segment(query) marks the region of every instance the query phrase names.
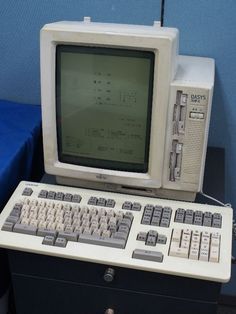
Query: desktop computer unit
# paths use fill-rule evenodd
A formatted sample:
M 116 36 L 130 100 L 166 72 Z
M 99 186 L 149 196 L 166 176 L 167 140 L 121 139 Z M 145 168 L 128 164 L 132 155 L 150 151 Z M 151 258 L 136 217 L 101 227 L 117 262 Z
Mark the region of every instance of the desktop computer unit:
M 56 283 L 70 281 L 87 291 L 83 298 L 87 303 L 81 301 L 80 313 L 99 314 L 103 306 L 98 302 L 97 310 L 88 302 L 90 293 L 101 293 L 105 313 L 106 308 L 114 313 L 171 313 L 175 307 L 185 313 L 214 313 L 221 282 L 229 281 L 231 268 L 232 208 L 193 203 L 197 192 L 202 189 L 214 80 L 214 59 L 178 55 L 179 34 L 177 29 L 162 27 L 157 23 L 152 26 L 94 23 L 89 17 L 80 22 L 59 22 L 45 25 L 40 32 L 43 140 L 45 172 L 56 176 L 57 184 L 21 182 L 0 216 L 0 246 L 9 249 L 10 262 L 13 268 L 13 281 L 16 287 L 20 282 L 30 294 L 28 284 L 38 284 L 48 291 L 59 289 Z M 105 267 L 104 281 L 108 285 L 92 279 L 87 281 L 69 273 L 68 267 L 74 269 L 77 262 L 82 273 L 88 269 L 96 277 L 94 269 L 101 271 L 100 267 Z M 54 265 L 60 272 L 43 274 L 40 268 L 37 273 L 29 263 L 30 271 L 19 269 L 14 257 L 26 263 L 31 260 L 40 265 Z M 127 289 L 132 307 L 139 298 L 149 304 L 144 308 L 124 308 L 119 293 Z M 47 301 L 51 312 L 75 313 L 60 306 L 56 311 L 52 301 Z M 115 270 L 125 275 L 125 284 L 118 281 L 112 286 Z M 136 289 L 128 280 L 129 275 L 137 278 Z M 74 295 L 76 289 L 66 286 L 64 291 Z M 64 269 L 68 276 L 61 275 L 63 262 L 68 264 Z M 184 296 L 178 293 L 178 285 L 182 285 Z M 42 310 L 40 303 L 33 313 Z M 28 313 L 27 305 L 21 313 Z M 49 300 L 43 294 L 41 300 Z M 143 279 L 149 277 L 149 284 Z M 17 302 L 22 303 L 22 295 Z M 144 286 L 138 281 L 142 278 Z M 55 285 L 50 285 L 55 278 Z

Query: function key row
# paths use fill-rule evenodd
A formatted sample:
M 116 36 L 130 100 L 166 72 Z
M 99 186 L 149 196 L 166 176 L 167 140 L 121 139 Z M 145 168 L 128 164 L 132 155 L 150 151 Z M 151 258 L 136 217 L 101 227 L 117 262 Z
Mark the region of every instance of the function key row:
M 45 190 L 41 190 L 38 195 L 39 198 L 43 198 L 48 199 L 62 201 L 78 203 L 80 203 L 81 199 L 81 196 L 77 194 L 65 193 L 61 192 L 49 191 Z
M 176 211 L 174 222 L 183 223 L 196 225 L 208 227 L 221 228 L 222 222 L 222 215 L 218 213 L 214 213 L 208 212 L 203 213 L 202 211 L 195 211 L 188 209 L 187 210 L 180 208 L 179 207 Z
M 151 246 L 155 246 L 157 243 L 162 244 L 166 244 L 167 238 L 165 235 L 161 234 L 160 234 L 154 230 L 150 230 L 149 232 L 139 232 L 137 236 L 137 240 L 145 242 L 145 245 Z
M 109 207 L 114 208 L 116 203 L 115 204 L 115 200 L 113 199 L 98 198 L 93 196 L 91 196 L 88 201 L 88 205 L 93 205 L 98 206 Z
M 141 222 L 141 224 L 157 226 L 164 227 L 169 227 L 172 211 L 173 210 L 169 207 L 155 206 L 149 204 L 145 206 L 143 216 Z

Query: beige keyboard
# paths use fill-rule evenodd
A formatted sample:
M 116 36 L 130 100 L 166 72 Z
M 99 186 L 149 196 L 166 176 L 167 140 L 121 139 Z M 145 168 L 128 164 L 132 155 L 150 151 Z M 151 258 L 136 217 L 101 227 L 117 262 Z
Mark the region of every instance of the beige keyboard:
M 194 203 L 182 202 L 84 189 L 28 182 L 21 182 L 1 214 L 0 219 L 0 246 L 11 249 L 100 263 L 150 271 L 223 282 L 228 281 L 230 277 L 231 259 L 232 217 L 232 209 L 227 207 L 213 206 Z

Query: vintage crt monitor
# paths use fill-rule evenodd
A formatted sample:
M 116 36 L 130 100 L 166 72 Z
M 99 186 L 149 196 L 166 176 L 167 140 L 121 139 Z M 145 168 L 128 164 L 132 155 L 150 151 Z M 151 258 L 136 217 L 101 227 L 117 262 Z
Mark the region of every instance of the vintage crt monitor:
M 59 22 L 45 25 L 41 31 L 41 81 L 45 169 L 47 173 L 56 175 L 58 182 L 68 185 L 74 185 L 104 190 L 185 200 L 194 200 L 196 194 L 202 186 L 209 124 L 214 80 L 214 60 L 207 58 L 178 55 L 179 38 L 178 29 L 162 27 L 157 23 L 151 26 L 122 25 L 91 22 L 89 17 L 80 22 Z

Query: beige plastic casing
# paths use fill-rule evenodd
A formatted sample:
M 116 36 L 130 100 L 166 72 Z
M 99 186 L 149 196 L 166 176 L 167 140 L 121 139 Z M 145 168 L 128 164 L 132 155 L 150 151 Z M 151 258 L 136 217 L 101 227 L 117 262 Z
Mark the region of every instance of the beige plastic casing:
M 193 66 L 192 73 L 186 65 L 185 57 L 179 58 L 178 53 L 178 30 L 173 28 L 162 28 L 156 23 L 152 26 L 146 26 L 100 23 L 95 23 L 86 18 L 81 22 L 59 22 L 45 25 L 41 31 L 40 43 L 41 65 L 41 88 L 44 154 L 45 172 L 57 176 L 57 182 L 68 185 L 74 185 L 126 193 L 155 196 L 187 200 L 194 200 L 196 192 L 200 190 L 204 170 L 205 154 L 211 97 L 214 79 L 214 66 L 208 67 L 207 84 L 203 83 L 199 69 L 205 64 L 204 58 L 196 58 L 188 59 Z M 104 47 L 152 51 L 155 55 L 152 113 L 148 169 L 148 173 L 139 173 L 81 166 L 60 162 L 58 158 L 56 120 L 55 64 L 56 48 L 58 44 Z M 193 91 L 195 87 L 200 86 L 208 96 L 207 117 L 204 127 L 204 135 L 201 142 L 201 155 L 197 166 L 196 177 L 193 182 L 185 181 L 169 182 L 169 155 L 172 123 L 169 119 L 172 115 L 174 94 L 178 86 L 190 87 Z M 191 79 L 191 74 L 196 76 L 197 80 Z M 190 78 L 190 82 L 186 84 L 186 78 Z M 213 65 L 214 61 L 208 61 Z

